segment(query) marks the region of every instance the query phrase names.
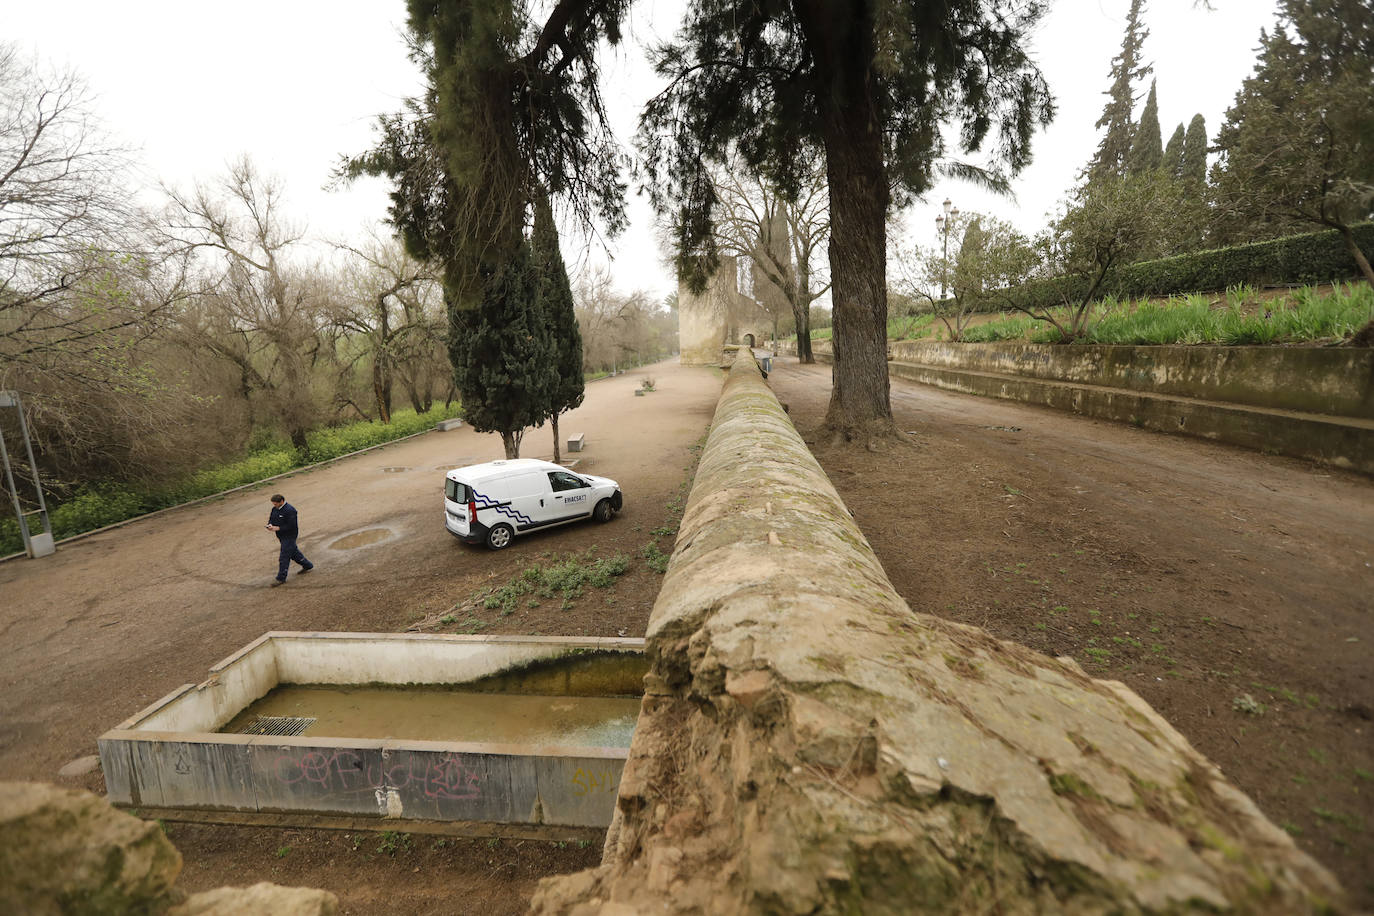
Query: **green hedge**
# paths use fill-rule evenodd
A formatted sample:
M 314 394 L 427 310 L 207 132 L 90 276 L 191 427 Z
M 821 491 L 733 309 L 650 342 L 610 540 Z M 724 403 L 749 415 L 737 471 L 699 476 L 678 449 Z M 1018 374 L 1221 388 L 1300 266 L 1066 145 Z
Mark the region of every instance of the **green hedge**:
M 164 487 L 141 489 L 112 482 L 83 489 L 61 504 L 49 507 L 54 538 L 61 539 L 291 471 L 305 464 L 291 447 L 280 444 L 216 467 L 203 469 Z M 409 409 L 394 412 L 391 424 L 367 421 L 313 431 L 307 435 L 311 453 L 310 463 L 320 462 L 427 430 L 439 420 L 459 415 L 460 406 L 456 402 L 447 410 L 440 406 L 422 414 Z M 0 519 L 0 556 L 23 550 L 17 522 L 13 518 Z M 37 516 L 28 517 L 31 524 L 37 523 Z
M 1293 284 L 1320 284 L 1359 276 L 1359 269 L 1336 229 L 1251 244 L 1203 251 L 1127 265 L 1109 273 L 1098 292 L 1098 297 L 1139 298 L 1205 291 L 1220 291 L 1236 285 Z M 1044 308 L 1079 301 L 1086 292 L 1090 281 L 1081 275 L 1029 282 L 1012 293 L 1013 299 L 1027 308 Z M 1374 252 L 1374 223 L 1363 223 L 1353 229 L 1358 246 L 1366 253 Z M 1003 311 L 1002 304 L 990 302 L 989 311 Z
M 1109 296 L 1097 304 L 1101 316 L 1088 327 L 1083 343 L 1110 345 L 1168 345 L 1172 344 L 1261 345 L 1348 337 L 1374 317 L 1374 289 L 1360 280 L 1346 284 L 1338 283 L 1330 293 L 1319 293 L 1315 287 L 1300 288 L 1285 298 L 1269 300 L 1261 310 L 1246 309 L 1246 303 L 1255 301 L 1252 287 L 1232 287 L 1226 292 L 1227 307 L 1214 309 L 1211 294 L 1197 293 L 1164 301 L 1118 301 Z M 1015 312 L 1003 318 L 966 329 L 964 342 L 979 343 L 1007 340 L 1027 340 L 1034 343 L 1058 343 L 1060 333 L 1052 326 Z M 1070 307 L 1058 307 L 1047 310 L 1064 324 L 1070 320 Z

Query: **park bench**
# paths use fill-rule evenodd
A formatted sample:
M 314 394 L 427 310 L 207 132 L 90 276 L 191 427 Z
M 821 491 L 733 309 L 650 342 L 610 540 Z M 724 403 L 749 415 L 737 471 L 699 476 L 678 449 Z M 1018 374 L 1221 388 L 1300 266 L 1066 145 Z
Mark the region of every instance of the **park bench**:
M 586 437 L 584 433 L 580 433 L 574 436 L 570 436 L 567 441 L 567 448 L 569 452 L 579 452 L 584 449 Z
M 435 429 L 439 431 L 447 431 L 459 428 L 464 425 L 464 420 L 457 418 L 451 418 L 442 420 L 436 423 Z

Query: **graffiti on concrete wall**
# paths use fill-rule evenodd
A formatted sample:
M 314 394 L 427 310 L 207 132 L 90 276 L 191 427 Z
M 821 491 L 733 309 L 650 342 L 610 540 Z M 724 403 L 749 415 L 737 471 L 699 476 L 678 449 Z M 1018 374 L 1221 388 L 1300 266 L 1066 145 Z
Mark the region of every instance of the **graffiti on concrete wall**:
M 273 773 L 280 782 L 287 785 L 310 784 L 330 793 L 374 793 L 379 789 L 416 790 L 426 798 L 464 800 L 479 798 L 481 794 L 481 773 L 464 762 L 461 755 L 449 753 L 438 757 L 415 754 L 389 765 L 383 760 L 380 766 L 348 749 L 329 752 L 319 751 L 280 755 L 273 763 Z
M 602 793 L 614 793 L 617 788 L 615 773 L 609 770 L 597 772 L 589 771 L 579 767 L 575 772 L 571 780 L 574 795 L 581 796 Z

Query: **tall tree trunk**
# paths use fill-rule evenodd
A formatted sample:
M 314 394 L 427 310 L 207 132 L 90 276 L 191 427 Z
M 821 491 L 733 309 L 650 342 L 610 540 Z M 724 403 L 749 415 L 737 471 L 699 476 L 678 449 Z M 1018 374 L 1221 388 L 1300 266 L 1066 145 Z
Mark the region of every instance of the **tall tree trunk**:
M 797 352 L 800 364 L 814 364 L 810 333 L 810 297 L 809 282 L 810 278 L 808 266 L 798 258 L 798 277 L 794 296 L 791 303 L 796 330 Z
M 500 431 L 506 459 L 515 459 L 520 457 L 519 452 L 524 429 L 512 431 Z
M 390 385 L 384 377 L 385 373 L 381 358 L 379 354 L 373 361 L 372 376 L 374 399 L 380 421 L 388 425 L 391 421 Z
M 555 412 L 550 418 L 553 436 L 553 463 L 559 463 L 561 459 L 560 448 L 559 413 Z
M 310 449 L 305 429 L 298 426 L 294 426 L 289 430 L 290 441 L 304 463 L 309 463 L 311 459 Z
M 1349 225 L 1341 225 L 1339 228 L 1347 248 L 1350 252 L 1366 281 L 1374 287 L 1374 272 L 1369 261 L 1360 248 L 1356 241 Z M 1363 347 L 1374 347 L 1374 317 L 1354 334 L 1348 343 L 1352 346 Z
M 374 383 L 381 421 L 385 424 L 391 423 L 393 383 L 393 359 L 391 349 L 392 340 L 385 294 L 378 296 L 377 304 L 379 319 L 377 349 L 374 355 Z
M 827 427 L 848 439 L 868 440 L 894 433 L 886 358 L 886 218 L 890 194 L 886 180 L 882 131 L 873 92 L 879 81 L 875 71 L 877 17 L 873 0 L 815 0 L 797 4 L 797 14 L 809 45 L 815 50 L 822 137 L 825 146 L 831 217 L 829 247 L 832 283 L 834 364 L 832 395 L 826 418 Z
M 1349 225 L 1343 223 L 1339 228 L 1345 245 L 1355 261 L 1366 282 L 1374 286 L 1374 269 L 1354 238 L 1353 231 Z

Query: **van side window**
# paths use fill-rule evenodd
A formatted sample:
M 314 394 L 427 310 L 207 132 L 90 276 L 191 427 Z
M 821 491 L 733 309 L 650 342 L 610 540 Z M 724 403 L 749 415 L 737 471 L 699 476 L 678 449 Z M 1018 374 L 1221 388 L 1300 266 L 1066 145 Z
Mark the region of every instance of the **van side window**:
M 586 488 L 587 484 L 580 478 L 566 472 L 548 472 L 549 481 L 553 491 L 557 492 L 581 489 Z

